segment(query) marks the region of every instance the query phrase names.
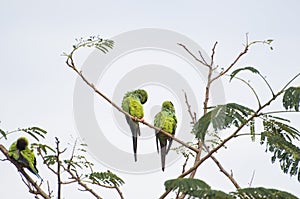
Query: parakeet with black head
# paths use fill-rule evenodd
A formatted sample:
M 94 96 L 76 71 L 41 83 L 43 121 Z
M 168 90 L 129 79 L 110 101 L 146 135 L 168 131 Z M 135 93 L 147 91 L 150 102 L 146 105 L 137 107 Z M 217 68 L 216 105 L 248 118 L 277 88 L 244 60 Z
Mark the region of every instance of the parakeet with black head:
M 122 103 L 122 109 L 128 113 L 135 118 L 137 119 L 133 120 L 129 116 L 125 116 L 128 124 L 132 133 L 133 147 L 134 156 L 134 160 L 137 161 L 137 138 L 140 134 L 140 130 L 138 121 L 136 120 L 142 120 L 144 116 L 143 104 L 145 104 L 148 98 L 148 95 L 146 91 L 142 89 L 138 89 L 133 91 L 127 92 L 123 98 Z
M 169 134 L 175 135 L 175 133 L 177 125 L 177 119 L 175 114 L 175 110 L 174 106 L 171 101 L 164 101 L 162 105 L 161 111 L 155 115 L 154 122 L 154 126 L 155 126 L 166 132 L 171 133 Z M 164 172 L 165 166 L 165 162 L 166 156 L 170 149 L 172 144 L 173 139 L 169 137 L 157 130 L 155 130 L 156 138 L 157 151 L 159 152 L 159 143 L 160 145 L 161 161 L 162 169 Z
M 20 137 L 16 142 L 12 143 L 9 149 L 9 153 L 10 157 L 14 159 L 24 167 L 25 167 L 39 178 L 42 179 L 38 173 L 38 171 L 36 167 L 36 159 L 33 151 L 28 147 L 29 143 L 28 139 L 25 137 Z

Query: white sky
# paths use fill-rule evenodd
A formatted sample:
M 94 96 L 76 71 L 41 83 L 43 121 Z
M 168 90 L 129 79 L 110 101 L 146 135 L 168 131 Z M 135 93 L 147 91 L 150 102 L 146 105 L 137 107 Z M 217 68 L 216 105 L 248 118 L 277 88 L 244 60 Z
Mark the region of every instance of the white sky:
M 228 65 L 242 48 L 242 44 L 245 40 L 245 33 L 249 33 L 251 40 L 275 39 L 273 52 L 262 46 L 253 47 L 249 53 L 239 64 L 240 66 L 255 65 L 267 78 L 277 91 L 292 77 L 300 71 L 298 60 L 300 43 L 299 10 L 300 2 L 295 0 L 283 1 L 215 1 L 191 1 L 187 2 L 179 1 L 104 1 L 53 1 L 49 2 L 33 1 L 2 1 L 0 7 L 0 67 L 1 71 L 0 90 L 2 95 L 0 101 L 0 114 L 1 128 L 5 130 L 13 130 L 20 127 L 39 126 L 49 131 L 47 138 L 54 143 L 54 137 L 59 136 L 63 142 L 68 142 L 69 138 L 77 136 L 73 115 L 73 94 L 76 77 L 72 71 L 65 66 L 65 58 L 60 56 L 62 52 L 70 50 L 75 38 L 99 34 L 106 39 L 127 31 L 143 28 L 159 28 L 172 30 L 187 36 L 196 42 L 209 54 L 214 41 L 219 41 L 217 51 L 216 60 L 219 65 Z M 286 190 L 300 197 L 299 183 L 295 177 L 291 178 L 280 171 L 279 164 L 270 164 L 271 154 L 264 153 L 265 148 L 246 139 L 236 140 L 229 144 L 227 150 L 221 150 L 216 156 L 223 162 L 223 166 L 228 170 L 232 169 L 234 176 L 241 186 L 247 186 L 255 169 L 255 175 L 252 186 L 262 186 Z M 140 175 L 127 174 L 115 172 L 127 182 L 122 188 L 125 198 L 156 198 L 163 193 L 163 182 L 168 179 L 176 177 L 184 160 L 180 160 L 175 164 L 166 168 L 166 172 L 159 171 Z M 5 179 L 6 184 L 1 186 L 0 195 L 6 198 L 34 198 L 28 194 L 25 186 L 20 181 L 20 177 L 12 166 L 6 162 L 2 162 L 0 166 L 0 179 Z M 198 177 L 204 180 L 214 188 L 226 191 L 231 191 L 235 189 L 210 160 L 198 170 Z M 241 93 L 245 88 L 238 90 L 235 83 L 225 88 L 227 101 L 237 100 L 249 105 L 255 105 L 251 97 L 241 98 Z M 114 191 L 101 190 L 100 194 L 105 198 L 116 198 Z M 65 191 L 65 198 L 80 197 L 72 193 L 72 189 L 68 187 Z M 84 61 L 90 51 L 82 51 L 79 61 L 79 65 Z M 11 136 L 8 141 L 0 140 L 7 147 L 19 135 Z M 266 89 L 258 89 L 264 100 L 268 97 Z M 299 128 L 299 117 L 294 114 L 293 121 L 295 126 Z M 41 175 L 47 175 L 43 166 L 39 163 Z M 99 164 L 97 168 L 105 170 L 105 167 Z M 244 92 L 242 96 L 247 96 L 250 92 Z M 279 107 L 279 103 L 275 103 L 275 108 Z M 81 197 L 90 198 L 89 194 Z

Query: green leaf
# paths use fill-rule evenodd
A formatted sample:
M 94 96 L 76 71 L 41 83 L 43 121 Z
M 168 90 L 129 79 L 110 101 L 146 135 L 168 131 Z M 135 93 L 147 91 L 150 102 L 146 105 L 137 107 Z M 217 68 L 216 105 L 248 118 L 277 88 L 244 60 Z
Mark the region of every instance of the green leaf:
M 77 50 L 82 47 L 87 47 L 89 48 L 94 47 L 100 50 L 104 53 L 106 53 L 111 49 L 113 48 L 114 42 L 111 40 L 106 39 L 108 40 L 103 39 L 99 36 L 90 36 L 89 38 L 85 39 L 82 38 L 78 39 L 74 39 L 77 41 L 77 44 L 73 45 L 73 49 L 76 50 Z
M 230 75 L 230 81 L 240 72 L 246 70 L 251 71 L 253 73 L 260 74 L 258 70 L 252 67 L 243 67 L 245 68 L 240 68 L 233 71 Z
M 57 157 L 54 155 L 48 155 L 44 157 L 44 163 L 50 166 L 50 165 L 54 165 L 57 161 Z
M 295 111 L 299 111 L 300 97 L 300 87 L 290 87 L 286 90 L 285 90 L 283 98 L 283 106 L 284 106 L 286 110 L 295 108 L 294 109 Z
M 190 197 L 188 198 L 194 197 L 206 199 L 233 199 L 233 197 L 221 191 L 217 190 L 212 190 L 210 186 L 203 181 L 199 179 L 183 178 L 177 178 L 179 179 L 174 179 L 168 180 L 164 183 L 166 192 L 167 191 L 174 191 L 178 189 L 180 193 L 186 194 Z
M 251 120 L 250 120 L 249 124 L 250 128 L 250 132 L 252 141 L 255 141 L 255 120 L 253 119 Z
M 38 141 L 39 141 L 39 140 L 38 136 L 44 138 L 45 138 L 44 135 L 45 133 L 46 135 L 47 131 L 42 129 L 38 127 L 28 127 L 30 128 L 20 129 L 19 130 L 24 132 L 28 134 L 34 138 Z
M 274 189 L 270 189 L 261 187 L 256 187 L 258 188 L 246 188 L 240 189 L 236 192 L 232 192 L 233 195 L 237 196 L 242 199 L 276 199 L 297 199 L 297 197 L 287 192 Z
M 198 179 L 180 178 L 176 179 L 174 179 L 168 180 L 164 183 L 166 192 L 167 191 L 173 191 L 177 189 L 179 189 L 179 191 L 185 193 L 191 190 L 207 189 L 208 191 L 210 188 L 210 186 L 203 181 Z
M 105 172 L 94 172 L 89 175 L 89 179 L 91 179 L 94 183 L 98 184 L 102 184 L 103 183 L 107 185 L 114 186 L 118 187 L 124 184 L 124 181 L 119 177 L 115 174 L 109 171 Z
M 45 153 L 43 154 L 47 154 L 49 149 L 51 151 L 54 153 L 55 153 L 55 150 L 49 146 L 44 144 L 36 143 L 32 143 L 31 146 L 31 148 L 35 149 L 39 152 L 41 152 L 41 151 Z
M 213 127 L 215 131 L 222 130 L 231 127 L 231 125 L 238 127 L 242 124 L 246 124 L 245 123 L 250 115 L 255 112 L 253 110 L 244 106 L 234 103 L 228 103 L 228 104 L 216 106 L 214 109 L 208 112 L 199 119 L 194 126 L 191 133 L 195 134 L 196 138 L 200 138 L 203 142 L 205 140 L 205 136 L 209 126 L 212 124 Z
M 6 139 L 7 139 L 6 132 L 1 129 L 0 130 L 0 134 Z M 0 139 L 1 139 L 1 138 L 0 137 Z
M 293 141 L 300 139 L 300 132 L 296 129 L 286 124 L 274 119 L 274 117 L 270 118 L 266 115 L 263 122 L 264 130 L 261 134 L 261 144 L 266 143 L 266 150 L 274 154 L 271 158 L 273 164 L 277 160 L 279 161 L 281 168 L 284 173 L 288 173 L 292 176 L 298 176 L 298 181 L 300 181 L 300 148 L 294 145 Z

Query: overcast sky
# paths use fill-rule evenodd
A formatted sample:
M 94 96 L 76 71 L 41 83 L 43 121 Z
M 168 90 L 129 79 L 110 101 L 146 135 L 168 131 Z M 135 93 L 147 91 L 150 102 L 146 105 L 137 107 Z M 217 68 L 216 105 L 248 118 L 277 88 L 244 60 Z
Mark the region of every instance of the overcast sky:
M 65 58 L 61 56 L 62 52 L 70 51 L 75 38 L 100 35 L 104 38 L 112 38 L 125 32 L 145 28 L 166 29 L 183 35 L 196 43 L 209 54 L 214 42 L 218 41 L 216 60 L 217 64 L 226 67 L 242 49 L 246 33 L 249 33 L 250 40 L 274 39 L 272 52 L 266 46 L 258 45 L 251 49 L 244 59 L 239 62 L 239 66 L 255 65 L 274 87 L 274 91 L 282 88 L 287 81 L 300 71 L 299 61 L 300 30 L 299 23 L 300 15 L 299 10 L 300 4 L 297 0 L 281 1 L 277 0 L 255 1 L 239 1 L 235 0 L 223 1 L 141 1 L 46 1 L 2 1 L 0 8 L 0 54 L 1 84 L 0 115 L 1 129 L 8 130 L 32 126 L 39 126 L 48 130 L 47 143 L 52 144 L 56 135 L 65 143 L 80 136 L 74 118 L 73 95 L 77 76 L 65 64 Z M 228 171 L 232 170 L 235 177 L 242 187 L 247 187 L 255 170 L 252 186 L 262 186 L 285 190 L 300 197 L 299 183 L 296 178 L 282 173 L 279 164 L 271 164 L 271 154 L 264 153 L 265 147 L 246 139 L 233 140 L 227 149 L 223 149 L 216 155 Z M 156 198 L 164 192 L 163 181 L 176 177 L 180 171 L 184 160 L 180 159 L 166 168 L 166 172 L 162 173 L 159 168 L 150 172 L 134 174 L 130 171 L 120 172 L 121 168 L 109 168 L 125 180 L 125 184 L 121 189 L 124 193 L 125 198 Z M 6 185 L 1 185 L 0 194 L 6 198 L 33 198 L 22 184 L 15 168 L 7 162 L 0 162 L 0 179 L 5 179 Z M 232 192 L 234 188 L 210 160 L 198 169 L 197 177 L 204 180 L 214 188 Z M 239 102 L 251 106 L 256 104 L 245 86 L 239 87 L 237 83 L 230 85 L 224 83 L 225 102 Z M 251 81 L 258 88 L 258 92 L 264 101 L 270 96 L 262 81 L 255 79 Z M 116 140 L 120 137 L 107 138 L 117 142 L 128 143 L 128 147 L 118 146 L 121 150 L 131 152 L 131 138 L 125 136 L 124 141 Z M 78 58 L 78 67 L 82 65 L 92 51 L 82 51 Z M 114 191 L 101 190 L 100 194 L 105 198 L 116 198 Z M 19 135 L 13 135 L 6 141 L 1 139 L 1 143 L 8 147 Z M 65 190 L 65 198 L 77 197 L 69 186 Z M 294 126 L 299 127 L 299 117 L 294 114 L 291 118 Z M 95 97 L 95 107 L 101 108 L 97 102 L 109 107 L 107 103 Z M 42 176 L 47 176 L 47 172 L 40 160 L 39 167 Z M 94 160 L 98 169 L 103 170 L 108 169 L 103 164 Z M 141 58 L 135 64 L 143 65 L 152 62 Z M 128 63 L 128 67 L 133 65 L 128 58 L 118 63 Z M 280 109 L 280 100 L 275 103 L 274 109 Z M 160 57 L 165 55 L 149 52 L 152 56 Z M 117 82 L 118 76 L 105 83 Z M 160 63 L 156 61 L 155 64 L 166 64 L 162 58 Z M 167 96 L 176 98 L 170 92 Z M 95 114 L 101 118 L 101 111 Z M 178 105 L 181 109 L 178 113 L 186 110 Z M 155 150 L 155 141 L 153 147 L 148 150 Z M 87 194 L 79 197 L 92 197 Z M 167 57 L 172 63 L 172 57 Z M 117 62 L 113 67 L 119 67 Z M 299 80 L 294 83 L 299 85 Z M 198 84 L 203 87 L 203 82 Z M 153 116 L 152 112 L 148 117 Z

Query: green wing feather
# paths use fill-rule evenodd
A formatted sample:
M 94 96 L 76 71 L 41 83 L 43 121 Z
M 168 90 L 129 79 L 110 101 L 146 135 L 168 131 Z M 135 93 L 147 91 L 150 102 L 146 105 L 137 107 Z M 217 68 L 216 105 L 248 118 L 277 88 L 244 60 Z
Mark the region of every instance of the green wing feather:
M 20 151 L 21 156 L 19 160 L 23 159 L 22 160 L 22 161 L 26 168 L 30 169 L 29 170 L 40 178 L 41 178 L 38 173 L 38 171 L 36 167 L 36 158 L 34 152 L 27 147 L 24 150 Z
M 18 160 L 20 156 L 20 153 L 16 146 L 17 144 L 17 142 L 14 142 L 14 144 L 13 142 L 9 148 L 9 156 L 16 160 Z
M 164 131 L 174 135 L 176 130 L 177 124 L 177 119 L 175 114 L 175 110 L 173 104 L 169 101 L 165 101 L 162 106 L 162 110 L 158 113 L 156 115 L 154 119 L 154 126 L 158 127 Z M 156 130 L 155 132 L 156 134 L 156 140 L 157 150 L 159 153 L 159 148 L 158 141 L 160 145 L 161 160 L 162 168 L 163 172 L 164 171 L 165 165 L 165 160 L 166 156 L 170 149 L 172 144 L 172 139 L 160 132 Z
M 143 104 L 147 101 L 147 95 L 146 91 L 140 89 L 130 92 L 126 93 L 123 99 L 122 104 L 122 109 L 127 112 L 132 116 L 137 118 L 138 119 L 142 119 L 144 116 Z M 136 162 L 137 160 L 137 138 L 140 134 L 140 132 L 139 123 L 133 120 L 129 117 L 125 116 L 128 124 L 132 133 L 133 144 L 134 158 Z

